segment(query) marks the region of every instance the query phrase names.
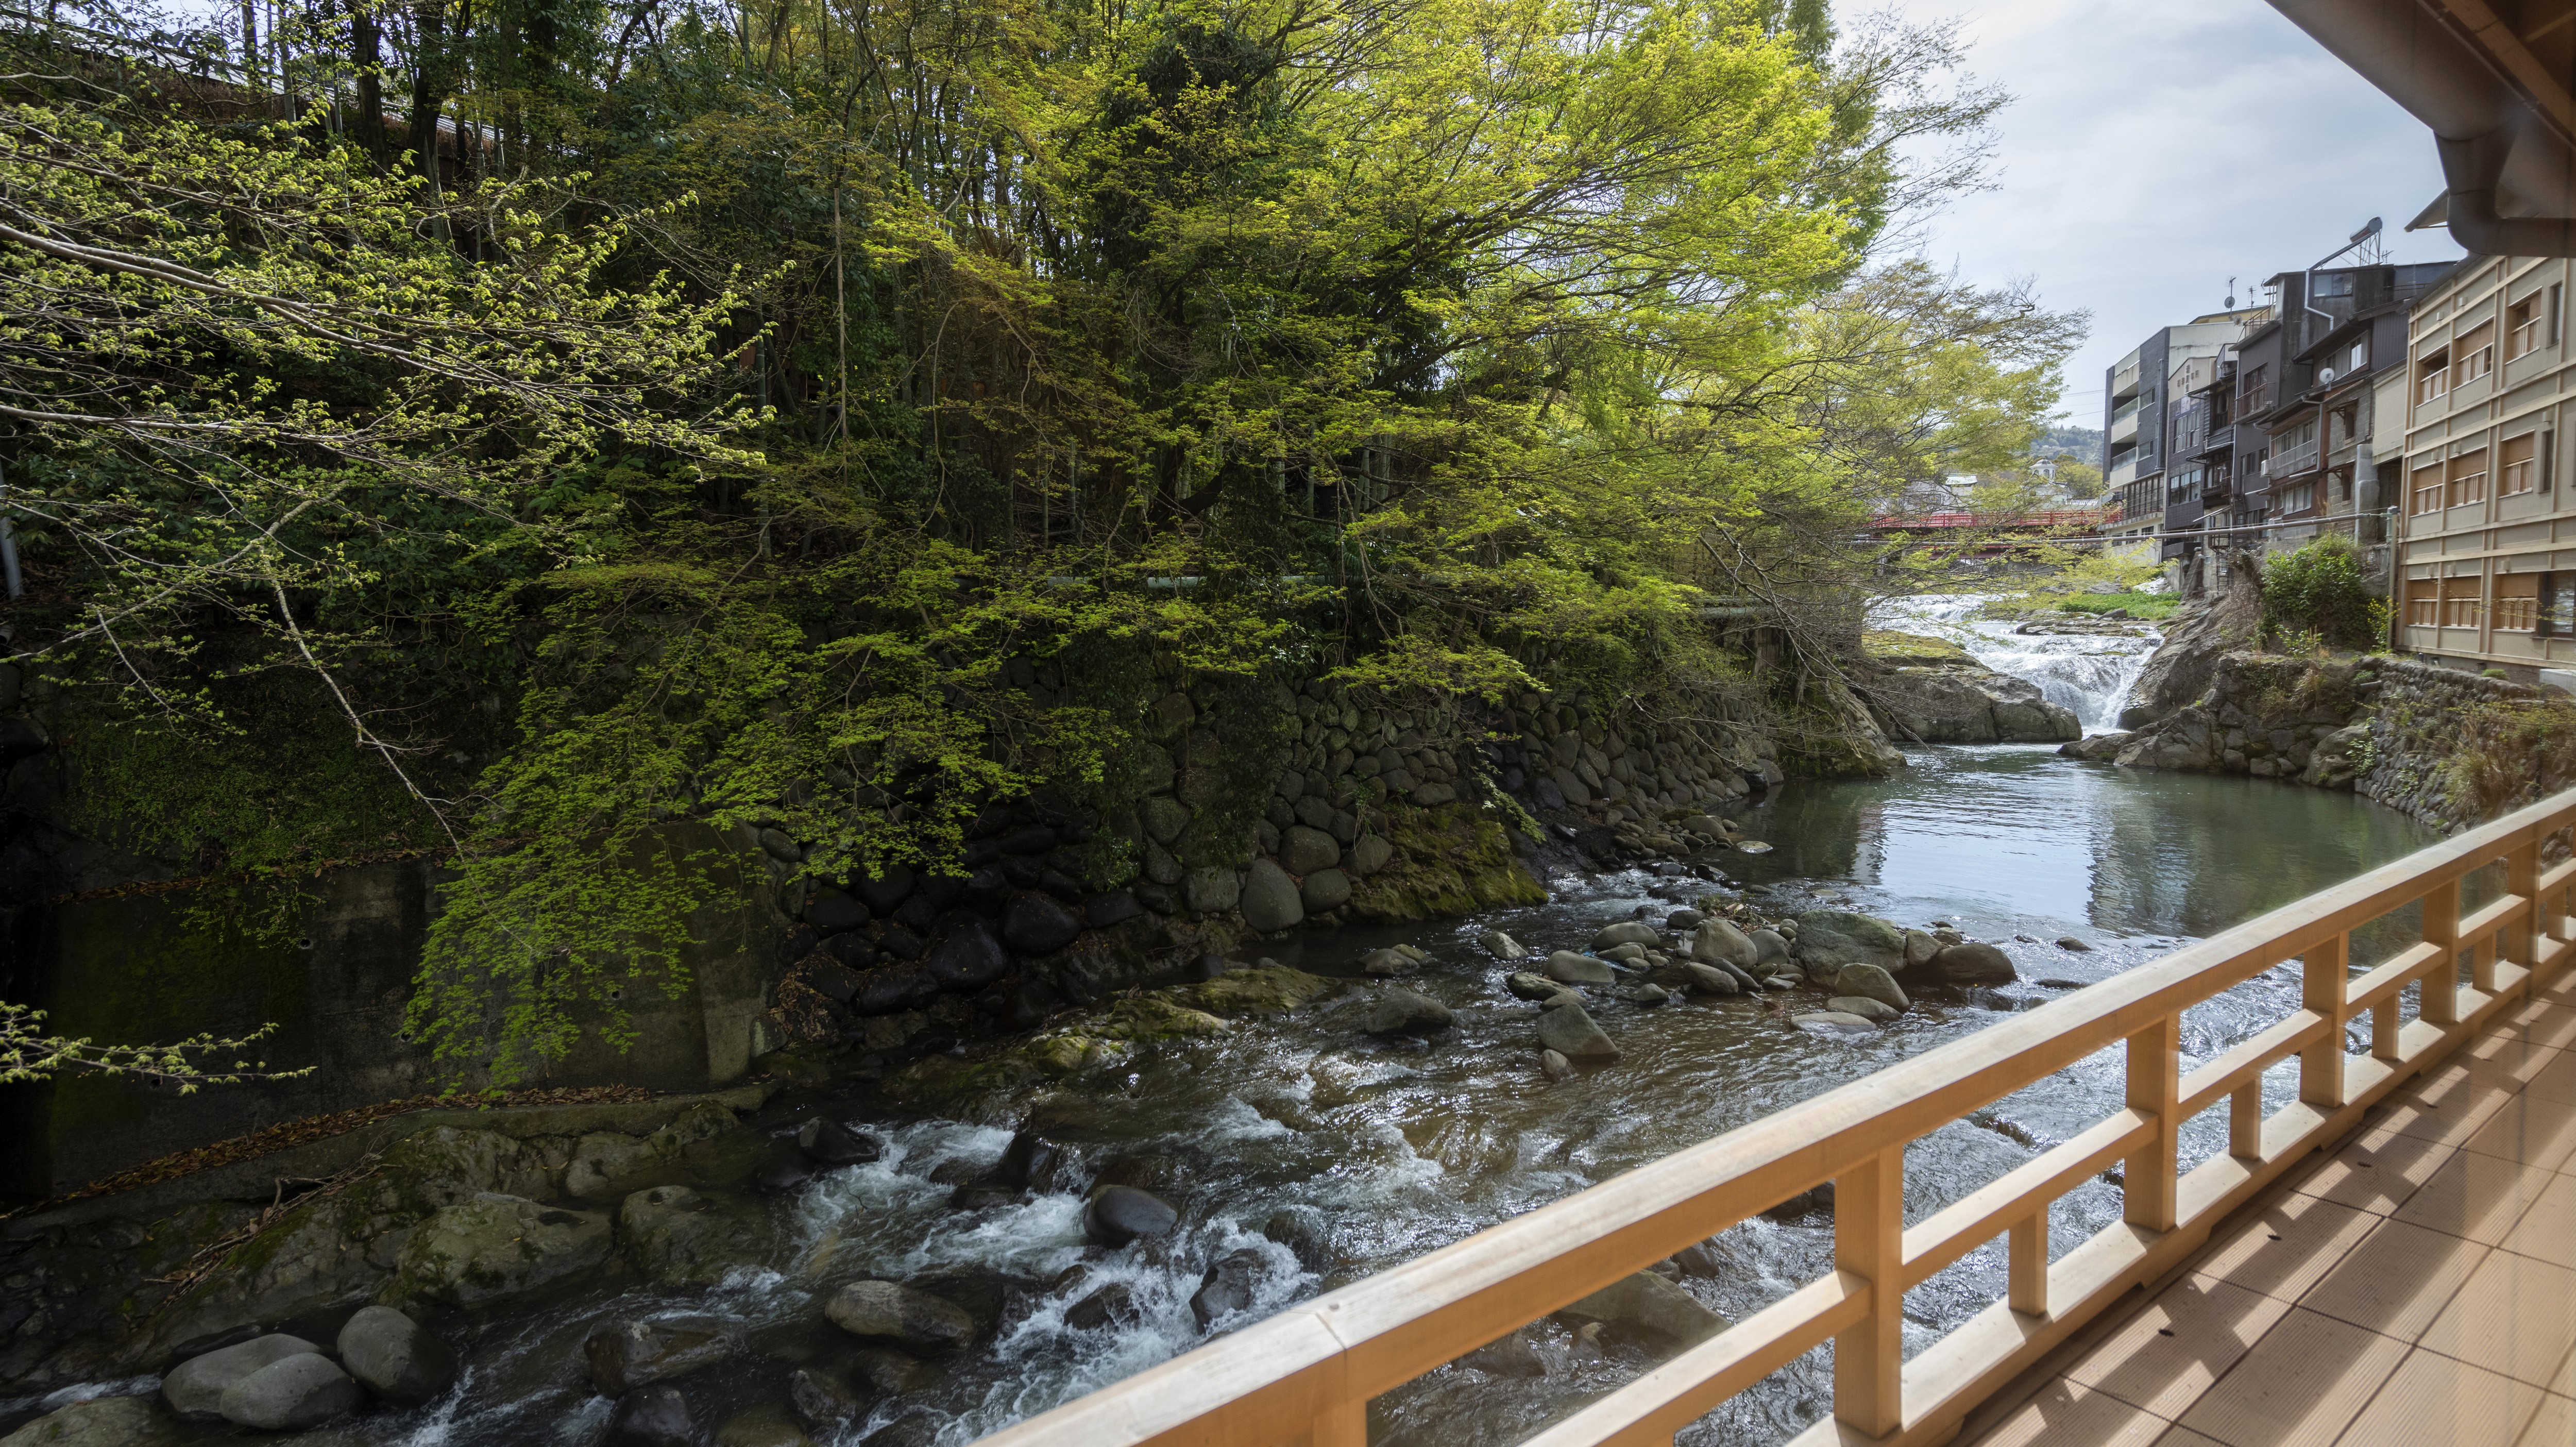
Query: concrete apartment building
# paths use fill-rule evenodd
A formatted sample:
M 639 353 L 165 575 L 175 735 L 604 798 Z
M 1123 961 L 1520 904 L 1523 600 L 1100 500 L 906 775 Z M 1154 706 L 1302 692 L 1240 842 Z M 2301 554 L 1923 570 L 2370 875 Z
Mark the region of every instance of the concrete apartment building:
M 2172 405 L 2171 383 L 2176 370 L 2197 359 L 2214 358 L 2240 334 L 2240 324 L 2226 315 L 2158 329 L 2105 372 L 2105 496 L 2118 506 L 2117 534 L 2142 536 L 2170 528 L 2166 479 L 2176 440 L 2177 411 Z
M 2416 304 L 2410 324 L 2402 485 L 2390 488 L 2401 509 L 2399 645 L 2430 660 L 2469 669 L 2500 668 L 2516 680 L 2576 684 L 2576 511 L 2555 436 L 2576 390 L 2576 372 L 2565 339 L 2570 260 L 2472 257 Z

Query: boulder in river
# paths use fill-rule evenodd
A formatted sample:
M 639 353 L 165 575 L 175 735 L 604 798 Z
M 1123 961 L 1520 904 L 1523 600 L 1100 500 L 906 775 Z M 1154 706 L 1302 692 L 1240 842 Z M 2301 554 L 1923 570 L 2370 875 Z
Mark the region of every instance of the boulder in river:
M 368 1306 L 354 1314 L 337 1335 L 336 1348 L 345 1370 L 376 1397 L 401 1406 L 420 1406 L 443 1394 L 457 1377 L 457 1358 L 444 1341 L 401 1312 L 386 1306 Z
M 1289 928 L 1301 922 L 1305 916 L 1301 893 L 1296 882 L 1275 861 L 1256 857 L 1244 876 L 1238 900 L 1230 898 L 1226 903 L 1238 906 L 1246 923 L 1256 931 L 1268 933 Z
M 1192 1296 L 1190 1304 L 1193 1316 L 1202 1330 L 1224 1317 L 1252 1308 L 1266 1261 L 1262 1252 L 1247 1247 L 1230 1253 L 1207 1268 L 1198 1291 Z
M 1875 1000 L 1899 1012 L 1910 1008 L 1910 1001 L 1889 970 L 1873 964 L 1849 964 L 1841 968 L 1833 977 L 1833 985 L 1838 994 Z
M 1112 1282 L 1093 1290 L 1067 1308 L 1064 1319 L 1067 1326 L 1079 1330 L 1098 1330 L 1103 1328 L 1132 1326 L 1142 1319 L 1142 1311 L 1135 1305 L 1132 1289 L 1124 1283 Z
M 1882 656 L 1882 670 L 1871 691 L 1871 700 L 1886 719 L 1891 736 L 1934 743 L 2056 742 L 2081 736 L 2081 724 L 2072 711 L 2048 701 L 2038 684 L 1991 668 L 1961 650 L 1952 649 L 1935 658 L 1909 655 L 1904 663 L 1893 666 Z
M 859 1383 L 881 1396 L 898 1397 L 937 1388 L 947 1380 L 946 1374 L 933 1364 L 892 1348 L 863 1348 L 850 1359 L 850 1371 Z
M 813 1447 L 812 1439 L 784 1407 L 765 1403 L 750 1407 L 729 1417 L 718 1430 L 714 1439 L 715 1447 Z
M 1527 1379 L 1541 1378 L 1546 1374 L 1545 1364 L 1524 1331 L 1515 1331 L 1467 1355 L 1463 1360 L 1465 1366 L 1497 1376 Z
M 1594 957 L 1560 949 L 1550 955 L 1544 972 L 1548 978 L 1567 984 L 1609 984 L 1617 981 L 1618 975 L 1607 962 Z
M 1777 931 L 1766 927 L 1747 931 L 1747 938 L 1756 948 L 1755 968 L 1789 962 L 1791 952 L 1786 937 Z
M 1754 942 L 1732 923 L 1722 919 L 1707 919 L 1698 925 L 1693 938 L 1692 955 L 1699 960 L 1712 965 L 1730 964 L 1748 968 L 1760 960 L 1760 952 Z
M 1348 903 L 1353 893 L 1353 884 L 1347 872 L 1339 868 L 1327 868 L 1307 874 L 1300 885 L 1301 904 L 1309 915 L 1322 914 Z
M 166 1372 L 159 1392 L 166 1407 L 181 1420 L 207 1422 L 221 1420 L 220 1404 L 224 1393 L 231 1385 L 276 1362 L 292 1356 L 320 1353 L 319 1345 L 288 1334 L 270 1334 L 193 1357 Z
M 872 1136 L 852 1130 L 836 1121 L 816 1116 L 800 1125 L 795 1138 L 798 1148 L 808 1159 L 825 1166 L 839 1166 L 872 1162 L 882 1157 L 883 1145 Z
M 1179 1218 L 1174 1208 L 1145 1190 L 1126 1185 L 1106 1185 L 1095 1188 L 1087 1202 L 1084 1215 L 1085 1234 L 1098 1244 L 1121 1248 L 1138 1239 L 1157 1238 L 1169 1233 Z
M 106 1397 L 75 1403 L 30 1421 L 0 1440 L 0 1447 L 173 1447 L 180 1439 L 178 1430 L 153 1410 L 145 1399 L 132 1397 Z
M 2060 949 L 2072 952 L 2091 952 L 2093 948 L 2088 942 L 2070 935 L 2059 938 L 2056 943 Z
M 1412 973 L 1420 969 L 1420 963 L 1412 956 L 1392 946 L 1370 951 L 1363 955 L 1359 963 L 1363 973 L 1373 977 L 1382 977 Z
M 1603 950 L 1625 944 L 1651 946 L 1660 943 L 1661 933 L 1652 925 L 1642 920 L 1626 920 L 1612 923 L 1599 930 L 1591 941 L 1590 948 L 1597 953 Z
M 413 1229 L 398 1258 L 394 1277 L 381 1298 L 387 1305 L 421 1301 L 452 1308 L 469 1308 L 524 1295 L 603 1265 L 612 1245 L 611 1222 L 605 1214 L 563 1210 L 515 1196 L 484 1194 L 439 1210 Z
M 918 1352 L 950 1351 L 971 1344 L 976 1334 L 974 1319 L 964 1309 L 940 1297 L 890 1281 L 864 1280 L 850 1283 L 836 1292 L 826 1307 L 826 1316 L 837 1326 L 852 1335 L 891 1341 Z
M 1504 982 L 1506 990 L 1524 1000 L 1543 1001 L 1568 991 L 1568 987 L 1543 975 L 1520 970 L 1507 975 Z
M 1527 958 L 1531 951 L 1501 929 L 1489 929 L 1478 937 L 1478 944 L 1498 960 L 1508 963 Z
M 593 1331 L 583 1345 L 592 1383 L 602 1395 L 620 1398 L 636 1388 L 689 1373 L 735 1355 L 740 1346 L 736 1338 L 716 1325 L 637 1319 L 610 1323 Z
M 1669 912 L 1664 923 L 1666 930 L 1678 932 L 1696 929 L 1705 921 L 1706 917 L 1701 910 L 1686 907 Z
M 815 1430 L 835 1429 L 854 1421 L 866 1410 L 866 1403 L 852 1383 L 840 1374 L 813 1367 L 802 1367 L 791 1373 L 788 1382 L 789 1400 L 799 1416 Z
M 1926 965 L 1905 972 L 1905 980 L 1920 987 L 1931 986 L 1964 987 L 2012 983 L 2019 976 L 2010 958 L 1996 946 L 1982 942 L 1968 941 L 1940 948 Z
M 1570 1078 L 1574 1073 L 1574 1068 L 1570 1060 L 1556 1049 L 1543 1049 L 1541 1053 L 1542 1074 L 1551 1081 L 1560 1081 Z
M 1901 1012 L 1877 999 L 1859 996 L 1833 996 L 1826 1001 L 1826 1011 L 1854 1015 L 1874 1023 L 1885 1023 L 1897 1019 Z
M 1682 967 L 1691 988 L 1698 993 L 1715 996 L 1733 996 L 1742 993 L 1743 987 L 1733 974 L 1719 967 L 1695 962 L 1684 962 Z
M 1570 1003 L 1541 1013 L 1538 1036 L 1542 1045 L 1574 1061 L 1608 1062 L 1618 1060 L 1620 1052 L 1580 1004 Z
M 660 1186 L 631 1194 L 620 1206 L 617 1232 L 627 1258 L 651 1280 L 666 1285 L 713 1285 L 736 1267 L 765 1264 L 775 1244 L 775 1227 L 768 1207 L 755 1200 L 704 1193 L 683 1186 Z
M 620 1399 L 601 1442 L 603 1447 L 701 1447 L 698 1433 L 687 1399 L 675 1387 L 659 1386 L 632 1392 Z
M 2164 628 L 2162 640 L 2131 685 L 2117 726 L 2125 730 L 2138 729 L 2197 701 L 2208 689 L 2221 656 L 2258 641 L 2262 626 L 2261 553 L 2235 547 L 2226 554 L 2226 578 L 2215 583 L 2205 598 L 2187 604 Z
M 220 1412 L 227 1422 L 264 1431 L 302 1431 L 356 1409 L 364 1400 L 363 1388 L 337 1365 L 317 1352 L 284 1357 L 230 1384 L 220 1400 Z
M 1730 1324 L 1726 1318 L 1705 1306 L 1683 1288 L 1653 1272 L 1636 1272 L 1562 1309 L 1558 1315 L 1579 1322 L 1599 1322 L 1612 1333 L 1668 1347 L 1687 1346 L 1725 1329 Z
M 1904 934 L 1885 920 L 1846 911 L 1814 910 L 1797 916 L 1798 933 L 1792 949 L 1795 959 L 1813 976 L 1828 975 L 1846 965 L 1867 964 L 1890 970 L 1903 966 Z
M 1400 989 L 1387 989 L 1370 1008 L 1363 1027 L 1368 1033 L 1381 1035 L 1400 1034 L 1424 1036 L 1448 1029 L 1454 1024 L 1454 1015 L 1447 1007 L 1418 993 Z
M 1837 1011 L 1821 1011 L 1791 1015 L 1791 1022 L 1810 1033 L 1831 1037 L 1848 1038 L 1874 1034 L 1877 1028 L 1871 1021 L 1859 1016 Z

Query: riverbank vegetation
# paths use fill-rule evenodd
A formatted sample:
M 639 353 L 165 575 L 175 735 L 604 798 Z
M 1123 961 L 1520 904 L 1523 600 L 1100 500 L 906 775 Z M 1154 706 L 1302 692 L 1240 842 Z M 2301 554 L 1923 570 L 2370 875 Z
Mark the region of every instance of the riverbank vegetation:
M 78 777 L 64 819 L 155 873 L 233 882 L 241 927 L 292 930 L 298 880 L 334 863 L 430 851 L 452 863 L 415 1025 L 461 1059 L 489 1053 L 497 1021 L 551 1053 L 559 1003 L 671 976 L 669 944 L 724 872 L 646 836 L 676 818 L 787 830 L 812 877 L 956 857 L 964 824 L 988 798 L 1114 788 L 1119 747 L 1171 678 L 1303 677 L 1486 697 L 1571 683 L 1612 698 L 1704 683 L 1697 702 L 1766 728 L 1800 728 L 1806 677 L 1858 642 L 1854 599 L 1908 588 L 1903 566 L 1849 540 L 1910 479 L 2001 465 L 2030 445 L 2081 323 L 1905 259 L 1905 222 L 1974 181 L 1996 93 L 1963 83 L 1948 35 L 1869 24 L 1838 34 L 1820 3 L 1487 0 L 1003 10 L 977 0 L 282 7 L 256 35 L 109 3 L 0 18 L 0 262 L 21 305 L 0 318 L 0 448 L 28 590 L 10 609 L 12 661 Z M 1695 617 L 1712 593 L 1772 610 L 1789 650 L 1770 670 Z

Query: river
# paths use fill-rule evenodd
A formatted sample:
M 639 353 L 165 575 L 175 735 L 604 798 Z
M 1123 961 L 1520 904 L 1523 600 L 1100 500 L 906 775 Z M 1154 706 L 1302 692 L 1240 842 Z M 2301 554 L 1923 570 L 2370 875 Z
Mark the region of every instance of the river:
M 1916 747 L 1904 774 L 1882 782 L 1791 783 L 1741 810 L 1741 823 L 1773 851 L 1723 855 L 1731 887 L 1770 915 L 1827 905 L 1921 926 L 1943 921 L 2004 948 L 2023 980 L 1962 999 L 1923 1001 L 1884 1030 L 1853 1041 L 1805 1033 L 1760 999 L 1597 1007 L 1624 1058 L 1556 1084 L 1539 1072 L 1531 1006 L 1510 996 L 1475 937 L 1498 926 L 1537 950 L 1583 947 L 1602 923 L 1670 910 L 1685 884 L 1642 872 L 1554 878 L 1549 905 L 1424 926 L 1316 931 L 1264 950 L 1286 964 L 1347 976 L 1363 951 L 1401 939 L 1429 950 L 1432 963 L 1405 983 L 1453 1008 L 1458 1027 L 1426 1043 L 1373 1038 L 1357 1028 L 1369 987 L 1297 1012 L 1245 1022 L 1226 1037 L 1158 1047 L 1046 1110 L 1044 1127 L 1068 1147 L 1071 1187 L 1114 1160 L 1181 1209 L 1176 1233 L 1117 1253 L 1085 1246 L 1072 1188 L 968 1212 L 950 1208 L 951 1182 L 998 1157 L 1011 1133 L 1002 1125 L 886 1118 L 863 1100 L 779 1103 L 760 1122 L 783 1134 L 816 1109 L 865 1122 L 888 1143 L 882 1160 L 833 1172 L 788 1204 L 780 1253 L 711 1290 L 594 1289 L 530 1312 L 465 1325 L 467 1377 L 443 1403 L 360 1422 L 351 1441 L 469 1446 L 594 1440 L 610 1409 L 585 1386 L 580 1343 L 606 1317 L 717 1319 L 747 1337 L 750 1354 L 684 1382 L 702 1424 L 783 1396 L 794 1365 L 841 1365 L 853 1349 L 819 1314 L 838 1282 L 873 1275 L 929 1285 L 990 1314 L 998 1327 L 925 1388 L 883 1401 L 835 1443 L 956 1445 L 1178 1354 L 1209 1338 L 2157 957 L 2166 951 L 2433 842 L 2426 827 L 2356 797 L 2249 779 L 2136 773 L 2060 758 L 2048 746 Z M 1617 1342 L 1597 1351 L 1546 1322 L 1530 1332 L 1544 1374 L 1514 1375 L 1453 1363 L 1373 1404 L 1372 1441 L 1433 1447 L 1512 1441 L 1632 1375 L 1649 1357 Z M 1908 1151 L 1907 1214 L 1917 1220 L 2115 1110 L 2123 1087 L 2119 1056 L 2107 1051 Z M 1830 1268 L 1829 1219 L 1746 1222 L 1714 1239 L 1706 1272 L 1683 1281 L 1708 1306 L 1737 1319 Z M 1767 1443 L 1790 1437 L 1828 1409 L 1829 1358 L 1820 1348 L 1684 1434 L 1685 1443 Z M 2271 971 L 2186 1015 L 2185 1070 L 2298 1007 L 2296 965 Z M 1908 1293 L 1908 1350 L 1918 1349 L 2003 1293 L 2000 1242 Z M 1243 1251 L 1254 1269 L 1250 1307 L 1201 1325 L 1189 1302 L 1210 1263 Z M 2097 1180 L 2067 1196 L 2052 1222 L 2060 1253 L 2119 1217 L 2118 1191 Z M 1067 1308 L 1109 1283 L 1127 1288 L 1133 1316 L 1087 1327 L 1067 1323 Z M 2136 657 L 2113 669 L 2083 662 L 2088 722 L 2115 704 Z M 2187 1161 L 2226 1149 L 2224 1110 L 2186 1128 Z M 1263 1233 L 1281 1212 L 1306 1223 L 1308 1260 Z M 2273 1106 L 2295 1093 L 2288 1065 L 2266 1081 Z

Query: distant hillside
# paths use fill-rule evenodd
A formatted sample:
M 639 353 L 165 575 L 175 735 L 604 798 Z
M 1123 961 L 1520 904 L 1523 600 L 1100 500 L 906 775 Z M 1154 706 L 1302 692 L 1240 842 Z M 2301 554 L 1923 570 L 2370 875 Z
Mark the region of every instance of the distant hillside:
M 2103 435 L 2100 430 L 2069 425 L 2053 425 L 2045 428 L 2032 450 L 2034 456 L 2045 458 L 2068 454 L 2097 469 L 2103 465 Z

